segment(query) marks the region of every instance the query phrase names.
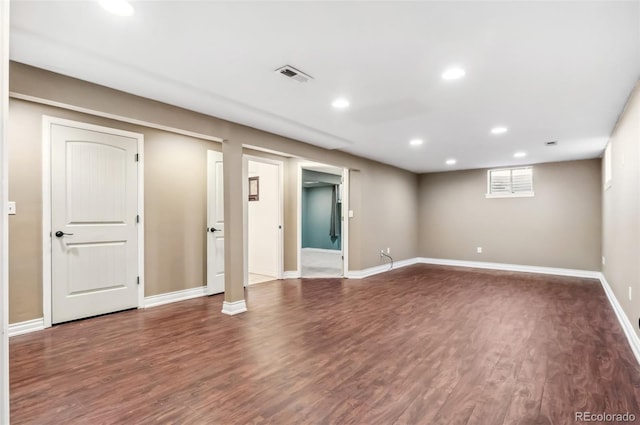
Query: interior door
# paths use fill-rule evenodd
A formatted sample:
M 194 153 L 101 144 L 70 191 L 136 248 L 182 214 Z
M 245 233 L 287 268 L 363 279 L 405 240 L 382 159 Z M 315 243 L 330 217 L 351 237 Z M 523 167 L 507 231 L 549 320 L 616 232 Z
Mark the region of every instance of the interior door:
M 208 151 L 208 161 L 207 172 L 208 180 L 207 189 L 208 193 L 207 198 L 207 294 L 215 294 L 224 292 L 224 233 L 225 228 L 224 221 L 224 203 L 223 180 L 223 157 L 222 152 Z
M 137 160 L 137 139 L 100 131 L 52 123 L 51 128 L 51 164 L 52 286 L 51 290 L 52 324 L 137 307 L 138 303 L 138 263 L 137 216 L 138 189 Z

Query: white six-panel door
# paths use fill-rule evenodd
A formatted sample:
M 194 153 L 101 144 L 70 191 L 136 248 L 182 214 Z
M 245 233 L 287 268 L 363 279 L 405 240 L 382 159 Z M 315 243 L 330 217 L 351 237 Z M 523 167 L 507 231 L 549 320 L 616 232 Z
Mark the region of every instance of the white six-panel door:
M 208 150 L 207 177 L 208 175 L 207 188 L 207 289 L 208 294 L 215 294 L 224 292 L 224 218 L 223 166 L 223 157 L 222 153 Z
M 126 309 L 138 306 L 138 247 L 137 224 L 138 206 L 137 139 L 100 131 L 53 123 L 51 127 L 51 278 L 52 322 L 57 323 Z

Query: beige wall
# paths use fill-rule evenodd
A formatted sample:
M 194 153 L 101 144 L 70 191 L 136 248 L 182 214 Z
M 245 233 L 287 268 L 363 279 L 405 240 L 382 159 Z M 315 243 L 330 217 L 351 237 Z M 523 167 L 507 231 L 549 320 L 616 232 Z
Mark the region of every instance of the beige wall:
M 374 170 L 370 169 L 364 169 L 359 172 L 356 181 L 360 183 L 362 190 L 360 197 L 360 210 L 353 212 L 358 215 L 361 221 L 359 234 L 360 244 L 359 251 L 362 268 L 366 268 L 381 264 L 380 250 L 390 248 L 391 255 L 395 261 L 416 256 L 419 236 L 416 231 L 418 219 L 418 175 L 406 173 L 402 174 L 394 173 L 391 168 L 379 168 Z
M 238 170 L 237 145 L 250 145 L 352 170 L 351 198 L 356 200 L 352 206 L 355 216 L 350 221 L 350 270 L 358 270 L 379 264 L 378 249 L 389 246 L 396 261 L 417 255 L 417 176 L 410 172 L 334 150 L 328 150 L 237 124 L 17 63 L 11 63 L 10 88 L 14 94 L 92 111 L 91 115 L 13 99 L 9 126 L 12 133 L 10 158 L 12 173 L 10 177 L 12 198 L 18 202 L 18 215 L 12 217 L 10 297 L 12 323 L 38 318 L 42 315 L 40 230 L 41 226 L 40 153 L 41 113 L 145 133 L 145 169 L 146 248 L 145 268 L 147 283 L 146 296 L 205 284 L 204 236 L 206 191 L 206 149 L 221 150 L 221 144 L 96 117 L 95 114 L 107 114 L 169 127 L 209 137 L 224 138 L 228 151 L 235 162 L 234 172 Z M 297 158 L 281 158 L 285 163 L 285 270 L 295 270 L 297 265 Z M 243 202 L 237 195 L 242 183 L 235 172 L 236 181 L 224 183 L 233 198 L 225 214 L 230 217 L 242 217 Z M 203 202 L 195 213 L 190 209 L 189 228 L 170 236 L 165 232 L 181 220 L 186 210 L 182 202 L 194 202 L 196 198 Z M 227 257 L 228 276 L 242 276 L 242 255 Z M 231 222 L 234 243 L 242 243 L 238 234 L 241 224 Z M 234 279 L 235 284 L 234 297 L 242 296 L 241 279 Z M 240 247 L 233 245 L 230 252 L 241 252 Z M 159 215 L 154 218 L 151 212 L 157 210 Z M 188 191 L 178 189 L 189 185 Z
M 9 272 L 10 322 L 14 323 L 42 317 L 42 175 L 41 171 L 42 145 L 42 115 L 48 115 L 141 133 L 145 136 L 144 164 L 145 168 L 145 296 L 153 295 L 206 285 L 205 237 L 206 219 L 206 150 L 221 150 L 220 144 L 190 137 L 120 122 L 15 99 L 10 100 L 9 139 L 10 174 L 9 196 L 12 201 L 16 201 L 18 214 L 10 216 L 10 259 Z
M 640 314 L 640 253 L 640 84 L 638 84 L 628 102 L 610 139 L 612 158 L 612 177 L 611 186 L 603 192 L 603 255 L 606 261 L 602 268 L 606 278 L 636 332 L 640 335 L 637 325 Z M 628 287 L 632 287 L 633 300 L 628 300 Z
M 420 176 L 419 192 L 420 216 L 419 220 L 420 256 L 449 259 L 479 261 L 588 270 L 600 270 L 601 220 L 600 159 L 589 160 L 540 164 L 533 166 L 535 197 L 489 199 L 485 197 L 487 187 L 487 170 L 475 170 L 427 174 Z M 482 247 L 483 254 L 476 253 L 476 247 Z

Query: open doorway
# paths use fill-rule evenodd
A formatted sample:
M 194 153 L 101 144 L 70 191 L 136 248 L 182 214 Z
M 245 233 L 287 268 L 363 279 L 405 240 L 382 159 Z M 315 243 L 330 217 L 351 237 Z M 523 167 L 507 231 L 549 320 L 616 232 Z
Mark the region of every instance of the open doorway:
M 245 167 L 247 175 L 246 218 L 246 228 L 245 261 L 246 266 L 245 285 L 250 285 L 282 278 L 283 263 L 282 246 L 282 216 L 283 212 L 282 201 L 282 162 L 263 158 L 245 155 Z
M 344 277 L 344 238 L 343 201 L 345 197 L 343 174 L 343 169 L 327 165 L 312 163 L 301 163 L 300 168 L 300 243 L 299 257 L 300 265 L 299 271 L 302 277 Z

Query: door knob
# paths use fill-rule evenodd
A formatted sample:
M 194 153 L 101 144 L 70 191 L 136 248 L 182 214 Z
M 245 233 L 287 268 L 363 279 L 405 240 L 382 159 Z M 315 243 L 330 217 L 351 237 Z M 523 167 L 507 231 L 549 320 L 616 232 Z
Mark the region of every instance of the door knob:
M 220 231 L 220 230 L 213 227 L 211 229 L 210 227 L 210 232 L 213 232 Z
M 55 236 L 59 238 L 65 235 L 73 235 L 73 233 L 65 233 L 61 231 L 57 231 L 56 233 L 55 231 Z

